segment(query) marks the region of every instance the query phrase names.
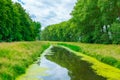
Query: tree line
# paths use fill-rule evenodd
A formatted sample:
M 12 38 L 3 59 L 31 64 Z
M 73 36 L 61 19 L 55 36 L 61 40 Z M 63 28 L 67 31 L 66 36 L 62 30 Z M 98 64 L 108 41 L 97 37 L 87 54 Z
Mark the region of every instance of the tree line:
M 10 0 L 0 0 L 0 42 L 5 41 L 9 41 L 7 42 L 14 41 L 27 41 L 36 40 L 34 39 L 39 38 L 39 34 L 41 26 L 42 25 L 38 22 L 33 21 L 30 17 L 28 13 L 23 8 L 19 3 L 14 3 Z
M 119 44 L 120 42 L 120 1 L 118 0 L 84 0 L 77 0 L 77 2 L 75 6 L 74 7 L 73 11 L 71 13 L 72 18 L 70 20 L 62 22 L 61 23 L 47 26 L 42 32 L 41 37 L 42 35 L 42 40 L 60 41 L 77 41 L 88 43 L 103 43 L 108 44 L 112 43 L 115 44 Z

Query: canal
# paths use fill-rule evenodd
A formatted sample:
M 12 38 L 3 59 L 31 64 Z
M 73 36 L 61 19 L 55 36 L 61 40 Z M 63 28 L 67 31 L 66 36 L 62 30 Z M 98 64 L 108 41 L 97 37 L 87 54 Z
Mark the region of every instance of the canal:
M 64 48 L 56 46 L 50 46 L 49 48 L 45 50 L 38 61 L 32 65 L 27 69 L 26 74 L 23 75 L 17 78 L 17 80 L 105 80 L 107 79 L 103 77 L 96 74 L 94 70 L 90 67 L 93 65 L 89 63 L 80 59 L 83 57 L 77 56 L 71 52 Z

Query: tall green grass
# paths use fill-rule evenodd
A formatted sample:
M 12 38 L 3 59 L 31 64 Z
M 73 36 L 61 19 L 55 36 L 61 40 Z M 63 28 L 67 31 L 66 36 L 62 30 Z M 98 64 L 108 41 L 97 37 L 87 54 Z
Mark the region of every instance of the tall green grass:
M 15 80 L 15 78 L 21 74 L 25 73 L 26 68 L 30 65 L 35 61 L 37 60 L 37 56 L 38 58 L 42 52 L 47 48 L 49 47 L 49 44 L 46 42 L 16 42 L 12 43 L 0 43 L 0 80 Z
M 64 43 L 58 43 L 58 45 L 62 45 L 68 47 L 73 50 L 75 51 L 79 51 L 82 52 L 82 49 L 79 47 L 75 45 L 68 44 Z
M 88 51 L 85 51 L 85 49 L 82 49 L 84 48 L 77 45 L 70 43 L 72 44 L 64 43 L 58 43 L 58 45 L 61 45 L 69 48 L 75 51 L 80 52 L 89 56 L 93 57 L 102 62 L 110 65 L 120 69 L 120 60 L 113 57 L 114 56 L 110 56 L 99 54 L 98 55 L 96 51 L 96 53 L 92 53 L 92 50 L 90 53 L 90 49 L 88 53 Z M 106 54 L 105 52 L 104 54 Z M 100 44 L 99 43 L 99 45 L 100 45 Z M 90 48 L 90 45 L 89 46 Z M 108 46 L 109 48 L 109 45 Z M 95 51 L 95 48 L 94 49 Z M 109 51 L 108 50 L 108 52 L 109 52 Z M 120 54 L 119 53 L 119 55 L 120 55 Z

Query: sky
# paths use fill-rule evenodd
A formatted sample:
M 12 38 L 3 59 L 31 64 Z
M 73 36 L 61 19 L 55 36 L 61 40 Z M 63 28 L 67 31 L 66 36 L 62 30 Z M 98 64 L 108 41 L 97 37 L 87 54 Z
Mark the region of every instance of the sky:
M 68 20 L 72 17 L 71 16 L 70 14 L 73 9 L 74 6 L 76 2 L 76 0 L 11 0 L 14 2 L 19 2 L 30 15 L 32 19 L 41 23 L 43 29 L 46 25 L 47 26 L 53 24 L 54 24 L 64 21 Z

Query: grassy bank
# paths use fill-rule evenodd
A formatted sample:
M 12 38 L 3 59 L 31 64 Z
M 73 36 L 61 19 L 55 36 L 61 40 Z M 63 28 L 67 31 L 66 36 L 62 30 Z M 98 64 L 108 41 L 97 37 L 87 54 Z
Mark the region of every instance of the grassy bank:
M 108 64 L 118 68 L 120 69 L 120 45 L 110 45 L 92 44 L 74 43 L 69 43 L 71 42 L 66 43 L 56 42 L 49 42 L 50 43 L 49 45 L 48 42 L 14 42 L 15 43 L 0 43 L 0 80 L 15 80 L 15 78 L 21 74 L 25 73 L 26 68 L 30 65 L 35 61 L 36 61 L 38 56 L 40 56 L 40 55 L 50 44 L 57 44 L 65 46 L 73 50 L 93 57 L 100 61 Z M 101 69 L 105 69 L 110 70 L 106 68 L 109 66 L 107 66 L 105 67 L 104 68 L 104 64 L 101 66 L 102 65 L 97 65 L 97 63 L 94 59 L 95 65 L 96 66 L 92 66 L 97 70 L 98 74 L 103 75 L 107 75 L 109 77 L 107 73 L 100 71 L 105 71 Z M 109 73 L 114 71 L 114 69 L 109 68 L 112 70 L 108 71 Z M 114 74 L 119 75 L 117 73 L 117 69 L 116 69 Z M 89 61 L 89 58 L 87 57 L 84 59 Z M 98 70 L 97 67 L 100 68 L 98 67 L 103 67 Z M 79 54 L 78 54 L 76 55 L 81 55 Z M 112 76 L 115 77 L 114 75 Z M 119 74 L 119 71 L 118 72 Z
M 95 44 L 89 44 L 75 43 L 59 43 L 57 44 L 62 45 L 68 47 L 73 50 L 79 52 L 80 52 L 93 57 L 100 61 L 113 66 L 120 69 L 120 53 L 119 49 L 120 51 L 120 46 L 118 45 L 109 45 Z
M 71 48 L 65 47 L 63 48 L 65 48 L 73 53 L 78 56 L 80 56 L 80 59 L 82 56 L 82 60 L 86 61 L 92 64 L 92 66 L 91 66 L 93 69 L 97 74 L 102 76 L 106 78 L 106 80 L 119 80 L 120 78 L 120 74 L 119 76 L 120 72 L 120 69 L 118 69 L 107 64 L 101 62 L 92 57 L 91 57 L 80 52 L 76 52 L 76 51 L 69 49 Z M 62 47 L 63 47 L 63 46 L 62 45 Z
M 25 73 L 26 68 L 30 65 L 35 61 L 36 61 L 38 56 L 40 56 L 40 54 L 50 45 L 46 42 L 16 42 L 12 43 L 0 43 L 0 80 L 15 80 L 15 78 L 21 74 Z

